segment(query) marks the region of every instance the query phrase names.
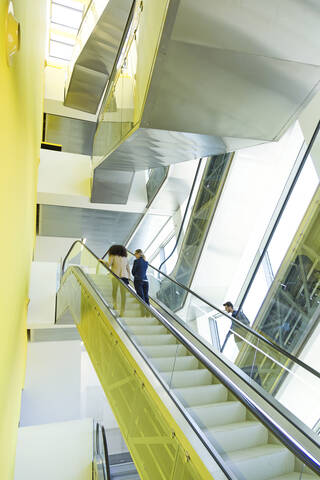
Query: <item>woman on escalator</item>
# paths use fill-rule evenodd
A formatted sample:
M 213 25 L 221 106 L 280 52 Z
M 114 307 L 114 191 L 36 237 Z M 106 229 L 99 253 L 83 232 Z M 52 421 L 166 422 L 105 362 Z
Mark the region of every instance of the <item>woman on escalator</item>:
M 133 265 L 132 272 L 134 279 L 134 284 L 136 292 L 149 306 L 149 294 L 148 296 L 149 288 L 149 283 L 147 278 L 146 273 L 148 266 L 148 262 L 147 262 L 143 253 L 141 249 L 136 249 L 134 255 L 136 258 Z
M 127 285 L 129 285 L 130 274 L 130 270 L 129 263 L 127 257 L 127 251 L 125 247 L 121 245 L 112 245 L 108 252 L 108 259 L 107 264 L 114 274 L 121 279 L 121 281 Z M 120 316 L 123 316 L 125 311 L 126 297 L 126 289 L 121 285 L 117 278 L 113 277 L 112 280 L 112 291 L 113 307 L 116 311 L 118 309 L 117 304 L 117 295 L 119 286 L 120 284 L 121 303 L 120 312 Z

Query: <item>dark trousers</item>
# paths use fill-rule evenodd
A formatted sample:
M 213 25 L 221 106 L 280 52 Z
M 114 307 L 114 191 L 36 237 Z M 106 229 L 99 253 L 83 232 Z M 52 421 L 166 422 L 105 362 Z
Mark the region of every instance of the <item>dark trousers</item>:
M 149 285 L 148 281 L 142 281 L 134 279 L 134 285 L 137 295 L 139 295 L 149 306 L 149 297 L 148 293 L 149 289 Z

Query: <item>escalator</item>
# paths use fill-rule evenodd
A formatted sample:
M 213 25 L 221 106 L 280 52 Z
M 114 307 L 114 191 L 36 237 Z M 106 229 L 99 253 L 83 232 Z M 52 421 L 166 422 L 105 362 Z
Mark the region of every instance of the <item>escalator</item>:
M 94 448 L 93 465 L 93 480 L 140 480 L 140 478 L 130 454 L 127 452 L 119 454 L 109 454 L 106 430 L 103 425 L 96 423 L 94 430 L 94 438 L 93 444 Z
M 147 307 L 131 288 L 127 287 L 108 270 L 91 251 L 80 242 L 76 242 L 70 250 L 64 262 L 64 273 L 57 297 L 57 323 L 63 323 L 71 315 L 76 324 L 120 427 L 141 479 L 192 479 L 313 480 L 320 475 L 320 449 L 317 435 L 292 413 L 286 405 L 260 387 L 251 376 L 215 348 L 196 331 L 206 314 L 212 319 L 212 312 L 202 310 L 203 318 L 191 314 L 200 311 L 200 299 L 194 296 L 198 303 L 187 302 L 191 310 L 175 314 L 165 305 Z M 301 383 L 299 395 L 319 395 L 319 375 L 293 357 L 286 357 L 283 363 L 278 356 L 277 361 L 286 377 Z M 273 345 L 261 336 L 255 337 L 253 331 L 247 329 L 242 341 L 261 354 L 271 356 Z M 126 307 L 123 318 L 113 307 L 112 289 L 115 285 L 126 292 Z
M 212 157 L 208 159 L 202 176 L 198 191 L 190 216 L 186 231 L 179 249 L 179 255 L 174 269 L 170 276 L 185 286 L 190 286 L 194 274 L 218 203 L 232 160 L 234 154 L 225 154 Z M 161 287 L 157 293 L 158 300 L 163 300 L 170 297 L 171 310 L 175 311 L 181 308 L 185 302 L 186 296 L 184 288 L 180 289 L 179 295 L 177 295 L 177 286 L 163 279 Z

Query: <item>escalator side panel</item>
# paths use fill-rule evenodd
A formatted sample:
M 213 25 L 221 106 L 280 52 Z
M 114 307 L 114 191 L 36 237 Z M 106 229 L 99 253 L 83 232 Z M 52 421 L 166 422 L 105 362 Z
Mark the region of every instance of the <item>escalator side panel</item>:
M 203 480 L 212 478 L 202 461 L 164 404 L 115 329 L 112 324 L 113 320 L 112 315 L 99 307 L 96 300 L 91 294 L 82 280 L 76 277 L 72 270 L 66 273 L 58 295 L 58 303 L 63 311 L 66 304 L 70 304 L 70 309 L 78 329 L 121 430 L 140 475 L 142 479 L 163 480 L 169 479 L 176 480 L 184 479 Z

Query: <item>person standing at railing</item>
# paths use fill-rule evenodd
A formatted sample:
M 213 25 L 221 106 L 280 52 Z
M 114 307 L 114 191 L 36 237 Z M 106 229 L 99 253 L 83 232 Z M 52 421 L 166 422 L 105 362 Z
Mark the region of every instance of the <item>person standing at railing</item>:
M 123 283 L 129 286 L 130 274 L 130 269 L 128 260 L 127 255 L 127 251 L 125 247 L 121 245 L 112 245 L 108 251 L 108 261 L 106 262 L 108 266 L 116 276 L 120 278 Z M 120 283 L 117 278 L 113 277 L 112 280 L 112 292 L 113 306 L 114 310 L 118 310 L 117 301 L 117 295 L 119 286 L 120 286 L 121 302 L 120 312 L 120 316 L 123 316 L 125 311 L 126 297 L 126 289 L 120 285 Z
M 134 255 L 136 259 L 133 264 L 132 273 L 134 280 L 134 284 L 137 295 L 139 295 L 149 306 L 149 294 L 148 296 L 149 288 L 149 284 L 146 273 L 147 272 L 148 264 L 143 253 L 141 249 L 136 249 Z
M 248 319 L 242 311 L 238 312 L 238 311 L 234 309 L 233 305 L 229 300 L 222 305 L 225 307 L 225 311 L 240 322 L 246 326 L 250 326 L 250 323 Z M 234 338 L 237 346 L 239 350 L 240 350 L 243 343 L 243 339 L 242 337 L 246 334 L 246 330 L 241 328 L 237 323 L 233 321 L 231 325 L 231 330 L 234 335 Z

